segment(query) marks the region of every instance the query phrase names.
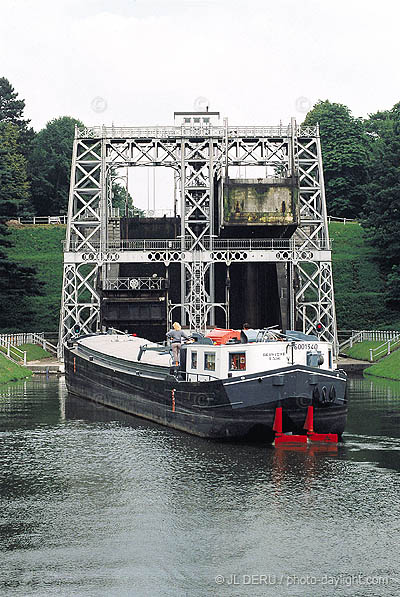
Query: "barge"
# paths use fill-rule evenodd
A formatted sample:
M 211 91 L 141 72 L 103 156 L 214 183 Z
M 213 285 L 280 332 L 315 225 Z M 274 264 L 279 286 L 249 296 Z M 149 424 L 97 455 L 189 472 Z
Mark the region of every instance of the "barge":
M 282 433 L 306 434 L 305 425 L 309 408 L 313 406 L 313 430 L 318 433 L 336 434 L 340 437 L 344 430 L 347 416 L 346 374 L 336 368 L 331 344 L 296 331 L 281 332 L 270 328 L 260 330 L 214 330 L 207 335 L 194 334 L 191 342 L 182 345 L 179 367 L 172 366 L 170 347 L 164 344 L 152 344 L 145 339 L 122 333 L 88 335 L 75 339 L 65 351 L 66 384 L 70 393 L 106 406 L 205 438 L 224 439 L 263 439 L 272 442 L 275 436 L 274 426 L 277 408 L 281 415 Z

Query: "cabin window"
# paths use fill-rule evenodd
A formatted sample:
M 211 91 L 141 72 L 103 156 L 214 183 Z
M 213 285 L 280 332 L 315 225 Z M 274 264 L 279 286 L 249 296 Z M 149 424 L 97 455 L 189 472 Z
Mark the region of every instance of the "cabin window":
M 204 369 L 207 370 L 215 371 L 215 354 L 214 352 L 212 353 L 205 353 L 204 358 Z
M 184 118 L 184 123 L 189 124 L 190 124 L 191 120 L 190 118 Z
M 332 369 L 332 351 L 330 350 L 328 350 L 328 363 L 329 369 Z
M 195 124 L 199 124 L 200 122 L 200 118 L 194 118 L 193 121 Z
M 193 369 L 197 369 L 197 352 L 193 351 L 191 353 L 191 368 Z
M 229 353 L 229 369 L 230 371 L 241 370 L 246 370 L 246 353 Z

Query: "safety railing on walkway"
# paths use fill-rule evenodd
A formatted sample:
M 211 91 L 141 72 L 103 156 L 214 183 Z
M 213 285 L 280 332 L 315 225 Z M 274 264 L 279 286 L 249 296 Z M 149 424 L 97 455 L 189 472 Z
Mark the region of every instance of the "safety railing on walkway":
M 55 216 L 43 216 L 23 217 L 19 217 L 14 219 L 20 224 L 25 225 L 47 225 L 54 224 L 52 225 L 61 224 L 67 224 L 67 220 L 68 216 L 66 215 L 57 215 Z
M 40 346 L 45 350 L 50 353 L 56 355 L 57 353 L 57 347 L 44 337 L 44 333 L 36 333 L 32 332 L 28 333 L 24 332 L 22 333 L 18 333 L 0 334 L 0 342 L 8 343 L 15 348 L 24 344 L 36 344 Z
M 211 241 L 203 238 L 202 242 L 206 250 L 213 250 L 217 251 L 226 250 L 230 251 L 247 250 L 266 250 L 307 251 L 313 249 L 322 251 L 331 249 L 331 240 L 316 240 L 304 248 L 304 244 L 300 240 L 290 239 L 215 239 Z M 167 250 L 172 251 L 189 250 L 193 243 L 193 239 L 188 237 L 182 243 L 181 239 L 134 239 L 109 241 L 104 249 L 107 251 L 158 251 Z M 81 241 L 70 241 L 69 250 L 74 252 L 79 250 L 83 251 L 88 250 Z M 89 245 L 96 250 L 101 248 L 100 242 L 91 240 Z M 67 241 L 63 241 L 63 247 L 65 251 L 67 247 Z
M 362 331 L 352 330 L 350 337 L 339 344 L 339 353 L 349 348 L 352 348 L 354 344 L 363 342 L 364 341 L 372 341 L 377 342 L 382 341 L 383 343 L 379 346 L 370 350 L 370 361 L 372 362 L 381 358 L 400 346 L 400 331 L 392 330 L 360 330 Z
M 25 366 L 27 361 L 26 355 L 26 351 L 21 350 L 2 337 L 0 335 L 0 350 L 2 354 L 12 361 L 19 364 L 22 362 Z
M 336 222 L 340 222 L 344 224 L 344 225 L 347 223 L 355 223 L 359 224 L 361 223 L 357 220 L 349 218 L 342 218 L 330 216 L 327 217 L 329 223 L 332 221 Z
M 375 348 L 370 349 L 370 362 L 373 362 L 381 358 L 390 354 L 394 350 L 400 347 L 400 333 L 398 335 L 388 340 L 381 345 Z

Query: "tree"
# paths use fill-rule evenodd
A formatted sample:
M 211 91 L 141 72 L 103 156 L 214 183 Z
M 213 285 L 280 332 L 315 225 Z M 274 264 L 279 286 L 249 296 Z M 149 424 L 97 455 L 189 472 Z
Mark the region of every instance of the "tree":
M 67 213 L 72 152 L 75 129 L 75 125 L 84 126 L 79 120 L 65 116 L 50 121 L 36 136 L 33 143 L 32 154 L 29 161 L 29 168 L 31 179 L 32 202 L 38 215 L 62 214 Z
M 32 311 L 29 306 L 29 294 L 41 294 L 41 287 L 35 278 L 35 269 L 23 267 L 8 259 L 7 252 L 10 243 L 7 237 L 9 233 L 6 221 L 27 213 L 28 185 L 26 178 L 25 158 L 18 152 L 17 143 L 19 133 L 16 125 L 11 122 L 0 122 L 0 328 L 9 329 L 16 326 L 21 330 L 29 326 L 29 322 L 32 317 Z
M 17 126 L 10 121 L 0 122 L 0 211 L 3 217 L 9 219 L 16 218 L 20 216 L 27 215 L 31 213 L 29 202 L 29 185 L 27 180 L 26 163 L 26 159 L 18 152 L 18 142 L 19 132 Z
M 386 293 L 386 301 L 389 307 L 400 311 L 400 265 L 393 265 L 391 271 L 387 276 Z
M 132 197 L 129 192 L 127 193 L 126 187 L 114 181 L 112 185 L 112 204 L 114 208 L 119 208 L 119 212 L 121 217 L 122 217 L 128 214 L 128 217 L 137 216 L 143 216 L 144 212 L 138 208 L 133 205 L 133 201 Z
M 28 328 L 33 314 L 29 304 L 29 295 L 34 294 L 41 294 L 41 285 L 36 281 L 34 268 L 23 267 L 8 258 L 7 251 L 10 245 L 8 237 L 9 232 L 6 224 L 7 220 L 23 215 L 29 215 L 29 185 L 27 181 L 26 160 L 19 152 L 18 141 L 20 133 L 17 125 L 10 119 L 3 119 L 0 123 L 0 328 L 6 329 L 15 328 L 22 330 Z
M 16 93 L 10 82 L 4 77 L 0 77 L 0 123 L 10 123 L 16 126 L 19 132 L 18 141 L 19 152 L 26 158 L 29 154 L 35 134 L 33 128 L 29 127 L 30 120 L 24 119 L 23 114 L 25 107 L 25 101 L 22 99 L 18 99 L 18 93 Z
M 364 214 L 363 225 L 366 229 L 371 243 L 379 248 L 379 257 L 384 273 L 388 275 L 387 292 L 387 299 L 395 308 L 400 309 L 400 303 L 394 296 L 399 289 L 400 235 L 400 101 L 390 111 L 378 113 L 370 116 L 366 126 L 371 136 L 371 152 L 372 158 L 370 182 L 365 187 L 367 198 Z
M 7 253 L 8 248 L 11 244 L 8 238 L 9 233 L 5 218 L 2 212 L 0 203 L 0 329 L 4 330 L 31 331 L 30 327 L 34 314 L 32 307 L 30 305 L 30 295 L 42 295 L 42 284 L 36 280 L 36 272 L 34 268 L 20 266 L 19 264 L 9 259 Z
M 355 218 L 359 216 L 365 201 L 364 185 L 368 181 L 369 147 L 370 140 L 366 132 L 362 119 L 353 117 L 349 108 L 342 104 L 326 101 L 318 101 L 305 118 L 304 125 L 315 125 L 319 122 L 328 213 L 334 216 Z

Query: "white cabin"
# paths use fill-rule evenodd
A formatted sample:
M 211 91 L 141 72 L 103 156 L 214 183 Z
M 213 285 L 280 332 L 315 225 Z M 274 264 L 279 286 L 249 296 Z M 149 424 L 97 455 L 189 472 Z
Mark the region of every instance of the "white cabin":
M 205 376 L 222 379 L 230 377 L 238 377 L 297 364 L 332 371 L 337 367 L 333 362 L 332 346 L 330 343 L 310 340 L 304 341 L 281 341 L 238 343 L 215 345 L 193 343 L 186 346 L 186 371 L 190 381 L 202 380 Z

